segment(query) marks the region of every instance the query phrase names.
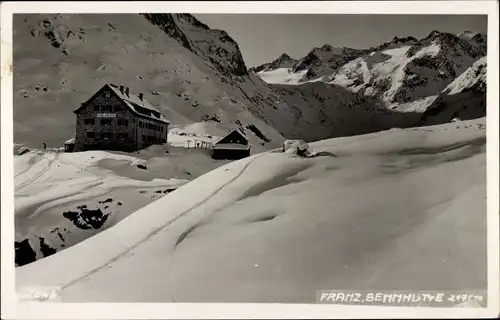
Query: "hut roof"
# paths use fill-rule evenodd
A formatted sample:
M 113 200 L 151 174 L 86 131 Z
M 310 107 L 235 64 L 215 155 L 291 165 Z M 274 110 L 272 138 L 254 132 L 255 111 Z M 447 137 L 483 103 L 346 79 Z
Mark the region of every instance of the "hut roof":
M 128 95 L 124 90 L 123 94 L 117 85 L 111 84 L 106 84 L 99 90 L 79 108 L 74 112 L 76 113 L 102 91 L 103 89 L 108 88 L 134 113 L 140 116 L 169 124 L 170 123 L 162 113 L 160 112 L 146 100 L 143 97 L 142 99 L 138 96 L 129 92 Z

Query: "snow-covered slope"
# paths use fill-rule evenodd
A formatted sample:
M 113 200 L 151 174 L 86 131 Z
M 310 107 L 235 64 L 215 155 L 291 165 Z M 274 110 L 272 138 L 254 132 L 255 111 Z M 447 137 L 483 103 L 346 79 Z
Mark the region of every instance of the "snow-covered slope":
M 454 95 L 461 92 L 468 90 L 475 89 L 484 91 L 486 88 L 486 80 L 487 60 L 486 56 L 477 61 L 462 74 L 445 88 L 444 91 L 447 95 Z
M 433 124 L 451 121 L 452 119 L 457 118 L 463 120 L 478 118 L 486 115 L 486 81 L 487 57 L 485 56 L 477 61 L 456 79 L 445 88 L 441 94 L 427 110 L 422 117 L 421 124 Z
M 16 269 L 16 285 L 22 299 L 28 299 L 30 290 L 58 289 L 53 301 L 76 302 L 316 302 L 316 289 L 415 290 L 473 290 L 486 288 L 486 193 L 485 118 L 466 122 L 403 130 L 392 130 L 361 136 L 325 140 L 311 144 L 317 157 L 301 158 L 286 153 L 268 152 L 231 163 L 208 173 L 134 213 L 114 226 L 87 240 L 49 257 Z
M 15 15 L 14 20 L 14 131 L 16 141 L 29 147 L 40 147 L 43 141 L 51 147 L 58 146 L 74 134 L 75 118 L 73 111 L 105 83 L 114 83 L 129 86 L 131 91 L 140 92 L 175 125 L 187 125 L 204 121 L 216 124 L 217 132 L 226 132 L 237 127 L 256 126 L 266 137 L 266 141 L 250 132 L 250 142 L 256 151 L 270 149 L 280 145 L 284 138 L 276 129 L 274 123 L 282 121 L 285 127 L 289 112 L 285 109 L 277 110 L 276 104 L 279 98 L 264 82 L 254 75 L 248 73 L 236 43 L 223 31 L 210 29 L 190 15 L 155 14 L 151 15 L 67 14 L 44 15 Z
M 204 137 L 201 132 L 202 123 L 189 128 L 191 143 L 191 149 L 186 149 L 185 136 L 177 133 L 186 133 L 186 128 L 179 128 L 168 135 L 175 142 L 178 146 L 152 146 L 133 155 L 96 151 L 69 153 L 36 150 L 14 157 L 16 257 L 16 265 L 23 265 L 69 247 L 94 235 L 112 226 L 136 210 L 173 191 L 187 182 L 211 170 L 228 162 L 211 160 L 209 149 L 195 148 L 195 141 L 203 141 Z
M 117 155 L 105 152 L 65 153 L 34 151 L 15 157 L 15 199 L 16 265 L 22 265 L 47 256 L 81 241 L 113 225 L 131 213 L 164 194 L 164 190 L 172 191 L 189 180 L 165 178 L 148 180 L 137 180 L 122 176 L 97 165 L 100 161 L 126 166 L 132 175 L 136 171 L 142 171 L 134 165 L 142 162 L 138 158 L 122 155 Z

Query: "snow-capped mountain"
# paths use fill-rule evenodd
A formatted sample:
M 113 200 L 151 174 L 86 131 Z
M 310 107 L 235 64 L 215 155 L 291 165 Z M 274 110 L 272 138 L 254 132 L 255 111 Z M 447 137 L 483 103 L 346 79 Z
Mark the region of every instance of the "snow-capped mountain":
M 405 112 L 422 112 L 433 103 L 443 89 L 453 81 L 477 60 L 486 55 L 486 35 L 468 32 L 458 35 L 436 31 L 432 31 L 427 37 L 419 40 L 412 37 L 400 38 L 396 37 L 391 41 L 374 48 L 365 50 L 345 49 L 337 49 L 327 46 L 312 51 L 291 68 L 285 69 L 266 70 L 256 73 L 264 80 L 274 84 L 292 84 L 297 85 L 309 82 L 324 82 L 341 86 L 362 95 L 379 98 L 385 104 L 388 109 Z M 326 51 L 331 54 L 325 59 Z
M 477 61 L 445 88 L 436 100 L 427 109 L 424 113 L 421 120 L 421 124 L 436 124 L 450 121 L 454 119 L 467 120 L 484 116 L 486 113 L 486 81 L 487 57 L 485 56 Z
M 363 54 L 364 50 L 359 50 L 347 48 L 336 48 L 329 45 L 323 45 L 325 46 L 313 48 L 306 56 L 298 60 L 294 59 L 285 59 L 286 63 L 281 63 L 283 55 L 271 63 L 267 63 L 248 70 L 255 73 L 265 81 L 269 83 L 286 84 L 296 84 L 306 82 L 310 80 L 318 78 L 320 76 L 329 75 L 341 66 Z
M 73 111 L 105 83 L 125 84 L 135 92 L 140 92 L 174 124 L 186 125 L 203 121 L 216 124 L 213 135 L 222 136 L 230 130 L 239 127 L 246 129 L 256 127 L 267 139 L 263 139 L 249 130 L 249 139 L 255 151 L 269 149 L 280 145 L 284 138 L 276 129 L 275 123 L 287 120 L 287 110 L 275 107 L 279 98 L 264 82 L 254 75 L 248 73 L 237 45 L 224 31 L 210 29 L 190 15 L 180 14 L 108 15 L 47 14 L 43 15 L 15 15 L 14 20 L 14 114 L 15 141 L 30 147 L 40 147 L 43 141 L 50 146 L 58 146 L 74 135 L 75 121 Z
M 304 57 L 298 61 L 296 65 L 292 68 L 294 73 L 307 71 L 301 81 L 308 81 L 336 71 L 339 67 L 348 62 L 363 54 L 363 50 L 360 50 L 348 48 L 336 48 L 329 45 L 325 45 L 319 48 L 315 48 Z

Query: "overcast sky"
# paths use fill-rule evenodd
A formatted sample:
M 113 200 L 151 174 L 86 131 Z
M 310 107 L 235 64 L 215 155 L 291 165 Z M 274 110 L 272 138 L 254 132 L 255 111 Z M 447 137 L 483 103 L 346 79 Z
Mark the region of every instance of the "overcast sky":
M 239 14 L 194 14 L 198 19 L 213 29 L 223 29 L 237 42 L 242 53 L 247 67 L 252 67 L 274 60 L 282 53 L 286 53 L 295 58 L 299 58 L 305 55 L 314 47 L 319 47 L 325 44 L 329 44 L 333 46 L 357 48 L 366 48 L 377 45 L 390 40 L 395 36 L 401 37 L 412 36 L 419 38 L 425 37 L 433 30 L 455 33 L 459 33 L 466 30 L 487 33 L 487 16 L 455 15 L 325 15 L 269 14 L 265 15 Z

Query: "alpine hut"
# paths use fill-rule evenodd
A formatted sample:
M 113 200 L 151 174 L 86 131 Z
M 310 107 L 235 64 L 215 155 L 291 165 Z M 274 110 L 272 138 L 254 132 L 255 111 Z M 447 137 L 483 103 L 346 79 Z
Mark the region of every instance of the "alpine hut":
M 129 88 L 122 85 L 106 84 L 100 89 L 74 112 L 77 116 L 75 142 L 75 151 L 96 150 L 112 150 L 129 152 L 138 150 L 154 144 L 167 144 L 169 121 L 158 110 L 145 100 L 143 94 L 131 94 Z
M 220 159 L 235 160 L 244 158 L 250 156 L 250 147 L 248 144 L 248 140 L 245 135 L 239 130 L 233 130 L 228 134 L 217 142 L 212 149 L 212 159 Z

